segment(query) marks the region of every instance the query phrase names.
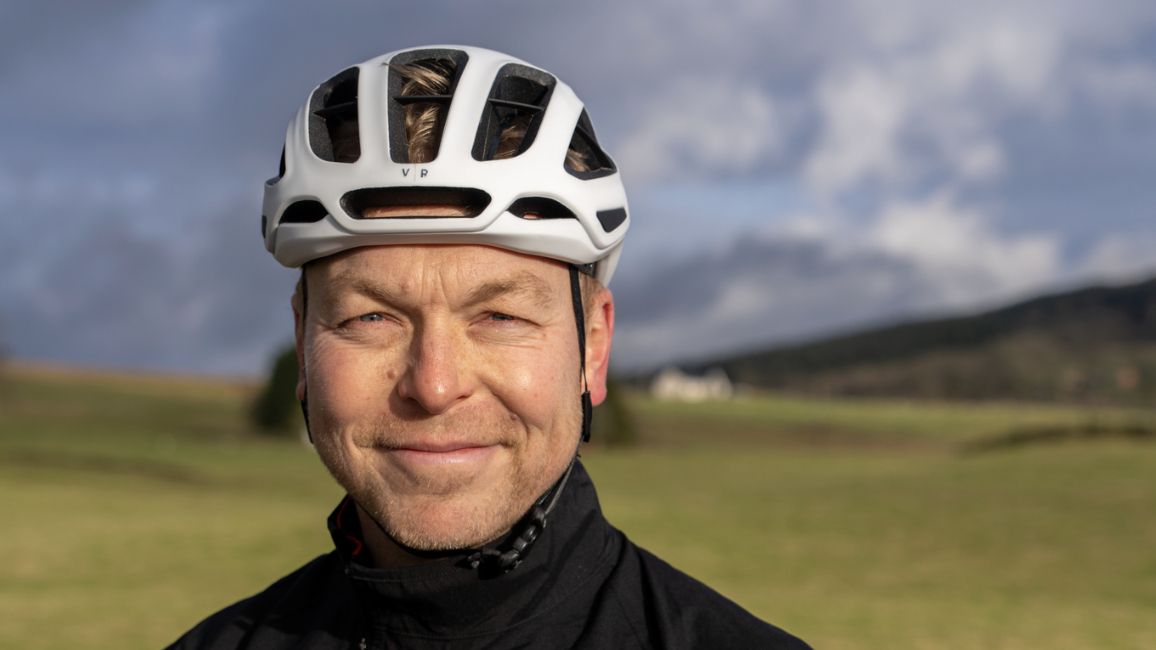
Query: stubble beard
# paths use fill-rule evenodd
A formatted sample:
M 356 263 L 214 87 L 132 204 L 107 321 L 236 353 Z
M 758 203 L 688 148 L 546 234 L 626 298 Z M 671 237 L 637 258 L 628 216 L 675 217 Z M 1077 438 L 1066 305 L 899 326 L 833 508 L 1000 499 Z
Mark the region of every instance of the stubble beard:
M 521 421 L 510 417 L 503 423 L 471 421 L 470 428 L 489 432 L 481 440 L 501 446 L 496 452 L 507 455 L 498 484 L 477 483 L 485 478 L 449 474 L 404 478 L 391 471 L 393 482 L 402 484 L 402 490 L 395 491 L 374 465 L 366 463 L 367 453 L 373 455 L 373 448 L 399 446 L 407 435 L 398 432 L 398 424 L 385 421 L 340 429 L 319 413 L 315 437 L 317 452 L 330 473 L 360 507 L 395 542 L 417 551 L 445 551 L 480 547 L 501 537 L 529 510 L 531 506 L 558 478 L 569 463 L 569 458 L 562 459 L 561 467 L 552 467 L 559 462 L 545 449 L 538 451 L 547 455 L 538 471 L 528 468 L 525 447 L 531 436 L 565 435 L 561 432 L 522 430 L 510 425 Z

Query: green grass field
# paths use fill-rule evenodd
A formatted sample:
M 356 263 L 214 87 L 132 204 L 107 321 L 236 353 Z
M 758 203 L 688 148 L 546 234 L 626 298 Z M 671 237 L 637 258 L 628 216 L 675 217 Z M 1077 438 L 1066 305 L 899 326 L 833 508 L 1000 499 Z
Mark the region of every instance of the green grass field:
M 610 519 L 637 541 L 765 618 L 806 638 L 817 648 L 1156 648 L 1156 440 L 1105 435 L 1051 444 L 961 454 L 962 445 L 1036 427 L 1152 426 L 1156 413 L 1078 408 L 814 400 L 776 397 L 703 405 L 662 404 L 639 398 L 630 401 L 642 431 L 643 445 L 626 451 L 593 447 L 583 452 Z M 245 596 L 330 546 L 323 522 L 340 493 L 310 451 L 295 441 L 262 439 L 248 430 L 243 414 L 252 386 L 190 379 L 141 378 L 21 369 L 0 381 L 0 553 L 0 648 L 158 648 L 222 605 Z

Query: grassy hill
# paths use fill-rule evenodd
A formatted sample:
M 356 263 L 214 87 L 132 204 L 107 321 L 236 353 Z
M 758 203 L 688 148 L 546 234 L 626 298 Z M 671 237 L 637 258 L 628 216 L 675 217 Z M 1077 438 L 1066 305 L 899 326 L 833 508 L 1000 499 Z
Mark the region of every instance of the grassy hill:
M 670 404 L 628 394 L 643 442 L 637 449 L 583 448 L 609 519 L 644 546 L 753 611 L 826 649 L 923 648 L 1156 648 L 1156 570 L 1151 551 L 1156 545 L 1156 449 L 1151 411 L 1054 405 L 917 403 L 881 400 L 833 400 L 776 396 L 722 403 Z M 331 546 L 322 522 L 340 494 L 312 452 L 297 440 L 273 438 L 253 431 L 246 414 L 257 387 L 246 383 L 17 368 L 0 378 L 0 555 L 0 648 L 158 648 L 208 613 L 263 586 Z M 1102 428 L 1107 423 L 1149 431 L 1147 438 L 1116 435 L 1068 437 L 1058 444 L 990 445 L 1023 430 Z
M 945 318 L 894 325 L 799 345 L 786 346 L 689 364 L 691 371 L 718 366 L 725 369 L 733 381 L 757 387 L 831 395 L 908 396 L 930 398 L 1068 400 L 1140 404 L 1156 399 L 1156 279 L 1126 286 L 1096 287 L 1044 296 L 977 315 Z
M 1154 547 L 1156 446 L 1138 437 L 1086 436 L 1060 444 L 985 446 L 982 452 L 960 452 L 1025 429 L 1078 427 L 1088 421 L 1153 427 L 1150 412 L 1052 405 L 975 405 L 775 397 L 690 405 L 627 396 L 644 442 L 636 449 L 585 448 L 582 453 L 610 520 L 641 544 L 762 616 L 805 637 L 818 648 L 867 650 L 877 648 L 1156 648 Z M 0 555 L 0 648 L 159 648 L 211 611 L 255 591 L 330 546 L 323 518 L 339 497 L 339 490 L 303 443 L 257 434 L 246 417 L 257 386 L 230 382 L 18 369 L 0 378 Z

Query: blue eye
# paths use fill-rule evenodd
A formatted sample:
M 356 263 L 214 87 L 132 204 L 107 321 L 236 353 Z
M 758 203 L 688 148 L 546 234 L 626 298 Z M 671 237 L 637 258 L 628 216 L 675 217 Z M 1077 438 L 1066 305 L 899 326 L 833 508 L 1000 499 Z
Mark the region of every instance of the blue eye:
M 384 316 L 379 313 L 369 313 L 357 317 L 357 320 L 361 322 L 379 322 L 384 320 Z
M 491 320 L 502 321 L 512 321 L 516 320 L 516 318 L 507 314 L 495 312 L 490 315 Z

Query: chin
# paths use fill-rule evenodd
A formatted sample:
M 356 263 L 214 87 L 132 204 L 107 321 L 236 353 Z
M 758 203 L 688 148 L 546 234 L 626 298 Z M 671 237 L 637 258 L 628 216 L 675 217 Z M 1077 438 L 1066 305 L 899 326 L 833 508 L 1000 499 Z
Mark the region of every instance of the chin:
M 478 547 L 502 537 L 529 508 L 529 504 L 511 506 L 509 500 L 505 500 L 505 508 L 496 508 L 484 503 L 456 503 L 443 498 L 440 503 L 373 503 L 369 512 L 380 524 L 392 539 L 412 549 L 424 551 L 443 551 Z

